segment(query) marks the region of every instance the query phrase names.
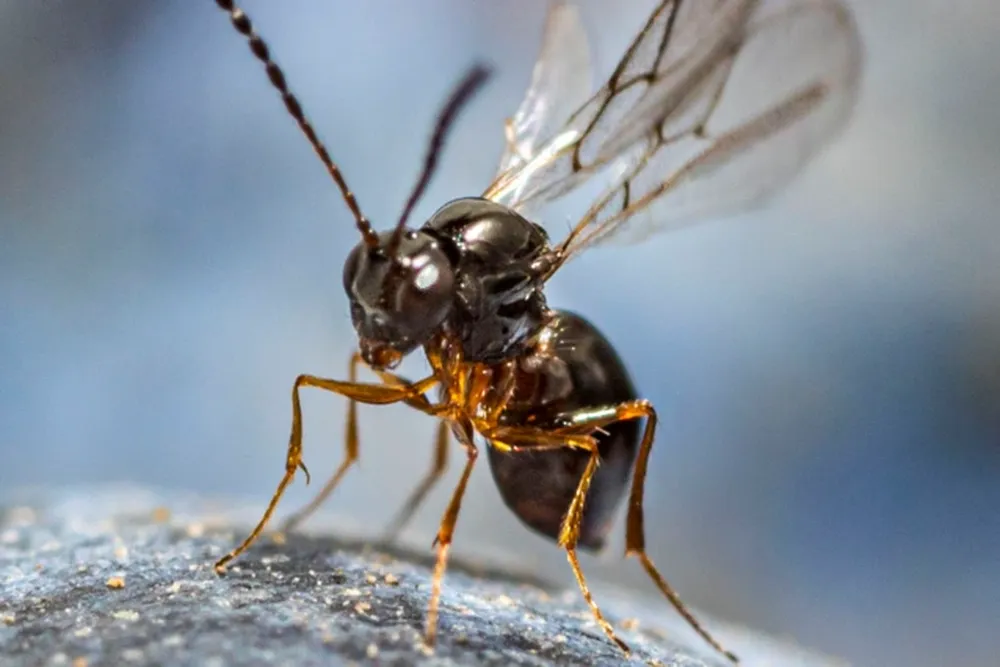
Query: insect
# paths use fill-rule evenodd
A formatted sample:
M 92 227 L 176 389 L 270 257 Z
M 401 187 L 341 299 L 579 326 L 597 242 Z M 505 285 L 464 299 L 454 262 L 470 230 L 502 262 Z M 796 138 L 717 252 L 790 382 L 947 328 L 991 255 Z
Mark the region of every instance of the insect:
M 408 218 L 434 171 L 450 126 L 491 72 L 483 66 L 472 67 L 446 103 L 435 127 L 422 174 L 393 229 L 375 232 L 246 14 L 230 0 L 215 0 L 243 36 L 341 192 L 362 237 L 345 261 L 343 279 L 360 348 L 351 356 L 347 381 L 300 374 L 292 390 L 292 422 L 284 475 L 258 525 L 244 541 L 215 565 L 219 574 L 260 535 L 297 471 L 303 469 L 300 389 L 313 386 L 348 398 L 344 460 L 313 502 L 288 521 L 290 530 L 332 492 L 358 457 L 357 404 L 403 403 L 438 420 L 433 465 L 392 525 L 391 534 L 404 525 L 446 467 L 450 435 L 462 446 L 467 460 L 436 533 L 436 558 L 425 631 L 428 645 L 435 642 L 442 581 L 463 496 L 482 445 L 504 503 L 523 523 L 562 546 L 587 604 L 608 638 L 629 653 L 589 592 L 577 550 L 599 550 L 605 543 L 615 511 L 627 494 L 626 555 L 635 557 L 660 591 L 703 639 L 733 662 L 738 661 L 692 615 L 646 553 L 643 514 L 644 485 L 658 417 L 652 403 L 640 397 L 621 358 L 596 327 L 582 316 L 548 306 L 544 286 L 569 260 L 604 242 L 629 242 L 761 202 L 795 175 L 849 120 L 857 93 L 863 53 L 851 13 L 839 0 L 660 0 L 602 87 L 590 88 L 587 40 L 577 11 L 568 2 L 552 1 L 526 97 L 505 127 L 506 147 L 496 176 L 480 196 L 448 201 L 419 228 L 407 227 Z M 606 179 L 607 186 L 562 240 L 552 243 L 545 228 L 534 221 L 540 208 L 593 179 Z M 425 354 L 432 373 L 414 383 L 392 372 L 403 357 L 419 349 Z M 381 380 L 360 384 L 356 376 L 362 363 Z

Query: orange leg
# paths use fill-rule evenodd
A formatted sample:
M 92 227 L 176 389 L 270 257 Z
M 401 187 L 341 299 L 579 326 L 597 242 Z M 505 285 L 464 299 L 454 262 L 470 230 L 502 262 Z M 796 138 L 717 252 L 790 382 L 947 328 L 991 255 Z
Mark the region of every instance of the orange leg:
M 429 647 L 435 644 L 442 581 L 447 565 L 448 555 L 461 504 L 470 476 L 478 455 L 478 450 L 473 442 L 473 430 L 471 424 L 463 421 L 457 423 L 460 442 L 466 451 L 467 459 L 463 472 L 441 521 L 434 543 L 437 548 L 437 556 L 433 573 L 431 597 L 429 603 L 425 634 L 425 640 Z
M 626 527 L 626 556 L 634 556 L 638 558 L 643 568 L 661 592 L 687 622 L 707 643 L 733 663 L 738 663 L 739 659 L 734 653 L 724 648 L 701 624 L 683 602 L 677 593 L 661 575 L 646 552 L 644 534 L 643 500 L 644 486 L 650 452 L 652 447 L 657 419 L 656 411 L 649 402 L 643 400 L 620 406 L 619 410 L 624 409 L 622 419 L 630 419 L 645 416 L 647 420 L 635 466 L 632 487 L 629 499 Z
M 338 486 L 348 470 L 359 458 L 359 442 L 357 420 L 357 401 L 349 398 L 345 430 L 345 454 L 344 459 L 316 496 L 305 506 L 288 517 L 279 529 L 279 533 L 290 533 L 318 509 Z M 385 384 L 396 386 L 407 386 L 412 384 L 403 378 L 387 372 L 376 371 Z M 363 361 L 359 353 L 355 351 L 350 358 L 348 375 L 350 383 L 357 383 L 357 368 Z M 403 402 L 417 409 L 424 411 L 430 409 L 430 402 L 424 395 L 412 399 L 406 398 Z
M 592 479 L 600 464 L 600 459 L 597 440 L 588 435 L 563 433 L 569 429 L 546 430 L 530 427 L 495 428 L 488 437 L 491 445 L 503 451 L 534 451 L 570 448 L 583 449 L 590 452 L 590 457 L 564 519 L 557 544 L 566 549 L 569 562 L 581 591 L 597 622 L 608 637 L 626 654 L 630 654 L 630 647 L 618 637 L 594 600 L 585 579 L 576 554 L 576 546 L 583 514 L 584 501 L 588 492 Z M 499 443 L 493 439 L 494 434 L 505 442 Z M 570 429 L 579 430 L 582 425 L 574 424 Z M 597 427 L 589 427 L 590 432 Z
M 408 404 L 430 415 L 439 417 L 438 426 L 435 439 L 434 458 L 431 468 L 414 490 L 385 531 L 380 542 L 384 544 L 391 544 L 411 519 L 430 491 L 439 480 L 448 464 L 449 424 L 447 417 L 452 411 L 453 406 L 446 401 L 433 406 L 427 396 L 421 396 L 419 404 L 409 401 Z M 376 371 L 385 382 L 408 383 L 406 380 L 383 371 Z M 436 359 L 432 359 L 435 373 L 440 376 L 445 370 Z
M 454 407 L 464 401 L 468 413 L 473 414 L 477 407 L 494 388 L 493 383 L 494 376 L 488 369 L 482 367 L 472 374 L 472 382 L 467 387 L 465 383 L 465 375 L 453 372 L 448 376 L 455 380 L 449 399 L 444 404 L 430 408 L 441 416 L 435 441 L 435 454 L 431 469 L 414 490 L 386 531 L 382 540 L 384 544 L 391 543 L 410 520 L 447 467 L 448 459 L 447 453 L 449 428 L 448 414 L 454 414 Z M 500 378 L 503 400 L 508 400 L 513 390 L 513 376 L 510 372 L 514 365 L 510 365 L 510 369 L 505 369 Z M 439 360 L 434 369 L 440 373 L 448 373 Z
M 490 441 L 490 446 L 505 453 L 527 451 L 540 451 L 550 449 L 574 448 L 591 451 L 597 447 L 596 440 L 593 436 L 578 434 L 563 434 L 543 429 L 512 427 L 494 427 L 482 430 L 483 437 Z
M 582 428 L 572 422 L 563 428 L 554 429 L 531 426 L 501 426 L 498 422 L 503 411 L 511 400 L 515 386 L 514 366 L 510 364 L 496 380 L 497 390 L 483 404 L 485 417 L 473 421 L 473 427 L 489 442 L 491 447 L 506 452 L 530 449 L 535 450 L 542 449 L 577 448 L 591 451 L 597 448 L 597 440 L 590 434 L 594 429 Z M 470 406 L 469 414 L 476 414 L 475 406 Z
M 731 652 L 725 649 L 709 634 L 681 600 L 678 595 L 660 574 L 645 552 L 642 508 L 643 498 L 643 487 L 657 422 L 656 411 L 648 400 L 634 400 L 602 410 L 586 410 L 582 419 L 574 419 L 574 414 L 566 415 L 567 426 L 556 430 L 561 432 L 585 429 L 590 432 L 616 422 L 642 418 L 646 420 L 635 467 L 633 484 L 629 502 L 626 535 L 626 556 L 636 556 L 659 589 L 686 621 L 707 643 L 735 664 L 739 659 Z M 569 561 L 585 599 L 607 635 L 628 653 L 629 649 L 616 635 L 601 613 L 590 593 L 576 555 L 576 551 L 585 500 L 593 476 L 599 464 L 599 458 L 595 448 L 564 518 L 558 542 L 566 550 Z M 554 449 L 552 444 L 541 444 L 533 449 Z
M 215 566 L 216 572 L 220 574 L 224 572 L 226 565 L 246 550 L 259 536 L 270 519 L 281 497 L 292 480 L 298 468 L 306 470 L 302 460 L 302 418 L 299 392 L 302 387 L 314 387 L 335 393 L 346 397 L 350 400 L 368 404 L 383 405 L 399 402 L 416 401 L 429 389 L 439 382 L 437 376 L 431 376 L 413 384 L 393 386 L 338 381 L 309 375 L 300 375 L 295 381 L 292 392 L 293 417 L 289 442 L 286 458 L 286 470 L 272 498 L 261 519 L 247 538 L 237 547 L 218 561 Z
M 446 468 L 448 462 L 449 424 L 445 419 L 439 420 L 435 441 L 434 458 L 431 468 L 409 497 L 385 531 L 381 540 L 382 544 L 392 544 L 406 525 L 411 519 L 430 491 L 439 480 Z

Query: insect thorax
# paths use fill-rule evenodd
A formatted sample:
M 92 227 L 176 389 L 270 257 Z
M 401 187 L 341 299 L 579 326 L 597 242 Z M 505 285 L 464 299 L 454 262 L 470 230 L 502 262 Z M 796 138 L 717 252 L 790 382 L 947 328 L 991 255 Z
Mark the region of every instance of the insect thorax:
M 452 248 L 456 258 L 455 306 L 444 326 L 447 333 L 461 341 L 463 358 L 471 362 L 496 363 L 523 354 L 528 343 L 544 326 L 548 312 L 543 291 L 543 282 L 537 268 L 540 259 L 550 252 L 547 236 L 543 229 L 506 207 L 486 199 L 466 198 L 450 202 L 437 211 L 422 229 L 435 235 Z

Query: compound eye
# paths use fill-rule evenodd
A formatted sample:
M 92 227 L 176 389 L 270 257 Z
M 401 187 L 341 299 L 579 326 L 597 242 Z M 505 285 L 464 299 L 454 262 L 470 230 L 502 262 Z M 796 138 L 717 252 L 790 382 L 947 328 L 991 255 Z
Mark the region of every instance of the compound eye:
M 408 274 L 399 286 L 397 310 L 406 321 L 407 328 L 415 334 L 437 326 L 444 317 L 451 303 L 454 289 L 454 276 L 450 262 L 437 248 L 427 248 L 418 255 L 413 257 L 407 268 Z

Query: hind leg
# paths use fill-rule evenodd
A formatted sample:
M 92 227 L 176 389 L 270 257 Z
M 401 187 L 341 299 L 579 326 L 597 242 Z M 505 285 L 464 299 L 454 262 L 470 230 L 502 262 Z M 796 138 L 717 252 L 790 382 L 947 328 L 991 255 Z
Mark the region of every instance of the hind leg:
M 560 418 L 566 425 L 551 432 L 568 436 L 581 432 L 589 433 L 619 421 L 645 418 L 646 422 L 637 457 L 628 509 L 626 535 L 626 555 L 636 557 L 656 586 L 687 622 L 706 642 L 732 662 L 738 662 L 738 658 L 719 644 L 698 621 L 659 572 L 645 552 L 643 518 L 643 498 L 644 484 L 658 416 L 648 400 L 633 400 L 618 405 L 571 413 Z M 592 453 L 564 519 L 557 542 L 567 551 L 567 556 L 581 590 L 597 621 L 609 638 L 628 653 L 628 646 L 618 637 L 611 626 L 604 618 L 590 592 L 576 554 L 585 500 L 593 477 L 599 465 L 599 457 L 595 448 Z M 567 441 L 560 444 L 542 443 L 522 447 L 514 446 L 512 450 L 540 450 L 573 447 L 581 448 L 579 443 Z
M 734 653 L 724 648 L 701 624 L 683 602 L 677 593 L 659 572 L 645 550 L 643 504 L 644 485 L 649 457 L 652 447 L 657 418 L 654 408 L 648 401 L 638 401 L 638 405 L 629 414 L 648 417 L 635 466 L 631 492 L 629 500 L 626 529 L 626 556 L 633 556 L 637 558 L 648 575 L 657 587 L 696 633 L 711 646 L 733 663 L 738 663 L 739 659 Z

